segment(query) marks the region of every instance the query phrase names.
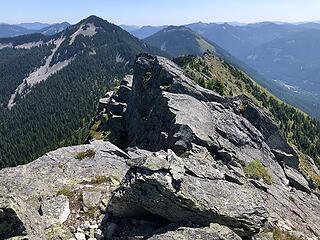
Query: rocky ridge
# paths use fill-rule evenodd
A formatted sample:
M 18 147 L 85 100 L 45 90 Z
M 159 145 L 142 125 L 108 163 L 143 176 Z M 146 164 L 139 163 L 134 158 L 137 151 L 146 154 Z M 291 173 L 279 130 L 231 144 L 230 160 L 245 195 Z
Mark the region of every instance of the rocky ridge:
M 133 76 L 127 76 L 116 91 L 108 93 L 100 102 L 99 125 L 96 130 L 104 133 L 105 138 L 114 143 L 94 141 L 87 145 L 65 148 L 54 151 L 27 165 L 0 171 L 0 238 L 39 239 L 222 239 L 273 239 L 274 231 L 300 239 L 320 239 L 320 213 L 319 194 L 310 178 L 299 170 L 299 153 L 285 141 L 273 120 L 246 97 L 225 98 L 214 92 L 204 89 L 188 78 L 176 64 L 162 57 L 154 57 L 144 54 L 137 57 Z M 308 158 L 309 164 L 314 166 L 313 160 Z M 3 229 L 14 229 L 14 231 L 3 231 Z

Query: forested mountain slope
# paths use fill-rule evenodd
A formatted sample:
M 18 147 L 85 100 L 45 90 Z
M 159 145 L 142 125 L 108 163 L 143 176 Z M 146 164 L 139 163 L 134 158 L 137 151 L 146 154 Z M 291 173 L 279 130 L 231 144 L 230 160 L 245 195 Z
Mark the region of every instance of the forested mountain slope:
M 309 29 L 295 33 L 285 35 L 272 41 L 268 42 L 253 49 L 246 55 L 244 61 L 262 74 L 275 85 L 282 85 L 294 98 L 298 98 L 301 100 L 295 104 L 299 107 L 318 117 L 320 116 L 320 106 L 319 102 L 320 98 L 320 69 L 319 58 L 320 50 L 319 46 L 320 36 L 320 30 Z M 309 102 L 312 104 L 307 104 Z
M 85 128 L 96 111 L 97 101 L 106 90 L 117 83 L 117 79 L 130 70 L 136 55 L 142 52 L 147 52 L 155 54 L 161 54 L 161 52 L 148 47 L 139 40 L 115 25 L 94 16 L 92 16 L 69 28 L 62 32 L 50 37 L 39 34 L 21 36 L 16 38 L 0 39 L 0 107 L 0 168 L 25 163 L 50 150 L 61 146 L 83 142 L 86 134 Z
M 197 55 L 201 55 L 208 50 L 213 52 L 217 50 L 215 44 L 208 41 L 198 34 L 194 32 L 190 29 L 184 26 L 170 26 L 144 39 L 144 41 L 150 45 L 158 48 L 164 51 L 173 56 L 178 56 L 188 54 Z
M 232 26 L 229 24 L 215 24 L 195 23 L 186 26 L 194 31 L 219 45 L 231 54 L 246 64 L 254 69 L 263 76 L 261 83 L 271 92 L 283 100 L 307 112 L 314 117 L 320 119 L 319 100 L 319 47 L 318 43 L 320 37 L 319 24 L 315 23 L 297 24 L 281 24 L 270 22 L 263 22 L 265 23 L 250 24 L 243 26 Z

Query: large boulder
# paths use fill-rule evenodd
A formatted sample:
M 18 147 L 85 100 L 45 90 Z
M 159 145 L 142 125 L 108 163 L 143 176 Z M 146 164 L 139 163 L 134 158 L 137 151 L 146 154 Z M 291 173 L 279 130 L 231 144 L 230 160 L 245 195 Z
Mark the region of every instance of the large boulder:
M 7 220 L 1 217 L 1 213 L 12 216 L 11 219 L 15 219 L 16 232 L 8 233 L 7 238 L 19 235 L 26 235 L 31 239 L 49 239 L 52 237 L 57 237 L 57 226 L 63 224 L 69 229 L 76 229 L 83 226 L 84 221 L 91 217 L 89 213 L 82 212 L 83 210 L 81 199 L 82 192 L 87 192 L 93 190 L 102 189 L 105 195 L 109 194 L 118 187 L 119 182 L 125 175 L 128 169 L 126 162 L 129 156 L 117 147 L 107 142 L 96 141 L 90 144 L 59 149 L 49 153 L 35 161 L 26 165 L 13 168 L 4 169 L 0 171 L 0 220 Z M 96 203 L 95 197 L 85 197 L 85 204 L 91 204 Z M 0 228 L 0 236 L 4 235 L 2 227 Z M 59 230 L 62 235 L 70 236 Z M 99 209 L 98 203 L 95 207 Z
M 123 184 L 115 193 L 110 203 L 110 210 L 113 215 L 119 217 L 132 218 L 141 216 L 145 211 L 162 217 L 179 224 L 186 224 L 190 223 L 205 226 L 211 223 L 217 223 L 227 226 L 241 236 L 251 236 L 259 232 L 267 220 L 268 214 L 264 205 L 266 198 L 265 194 L 261 194 L 259 190 L 249 183 L 241 184 L 226 180 L 225 175 L 227 171 L 210 157 L 209 153 L 203 149 L 198 153 L 193 151 L 188 159 L 182 159 L 176 156 L 172 153 L 159 152 L 155 154 L 145 155 L 130 161 L 131 169 L 128 173 Z M 202 158 L 208 153 L 208 157 Z
M 61 224 L 65 222 L 68 218 L 70 213 L 69 200 L 66 196 L 60 195 L 55 197 L 54 197 L 44 200 L 41 205 L 40 210 L 40 215 L 44 216 L 45 220 L 48 224 L 50 226 L 56 224 Z
M 154 233 L 154 235 L 147 239 L 154 240 L 201 240 L 205 239 L 216 240 L 240 240 L 242 239 L 229 229 L 226 227 L 216 224 L 211 224 L 210 227 L 197 228 L 183 227 L 178 227 L 174 225 L 170 225 L 164 229 Z

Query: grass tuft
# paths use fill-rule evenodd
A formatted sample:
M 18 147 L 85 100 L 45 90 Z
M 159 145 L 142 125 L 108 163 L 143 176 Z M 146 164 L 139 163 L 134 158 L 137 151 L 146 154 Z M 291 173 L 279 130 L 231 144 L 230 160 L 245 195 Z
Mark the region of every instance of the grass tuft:
M 259 160 L 253 160 L 246 166 L 244 170 L 247 177 L 259 180 L 263 179 L 263 180 L 266 184 L 271 185 L 273 182 L 272 178 L 267 169 Z
M 289 232 L 284 231 L 277 227 L 273 231 L 273 240 L 302 240 L 305 238 L 297 237 L 293 236 L 288 233 Z
M 69 199 L 73 197 L 75 194 L 74 192 L 69 189 L 65 188 L 61 189 L 57 192 L 58 197 L 60 195 L 62 195 L 68 197 Z
M 77 153 L 75 156 L 76 159 L 78 160 L 82 160 L 86 158 L 94 158 L 96 154 L 96 151 L 93 149 L 89 149 L 86 151 Z

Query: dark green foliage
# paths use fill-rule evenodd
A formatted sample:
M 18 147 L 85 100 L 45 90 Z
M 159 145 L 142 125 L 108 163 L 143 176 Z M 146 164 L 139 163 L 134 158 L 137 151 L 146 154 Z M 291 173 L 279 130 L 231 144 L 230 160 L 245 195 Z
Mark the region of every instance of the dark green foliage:
M 211 81 L 207 86 L 208 89 L 218 92 L 219 94 L 223 96 L 224 94 L 225 96 L 225 88 L 223 84 L 218 80 L 216 81 Z
M 35 34 L 24 35 L 11 38 L 2 38 L 0 39 L 0 43 L 12 43 L 13 46 L 15 46 L 30 42 L 36 42 L 41 41 L 39 40 L 45 41 L 49 39 L 51 39 L 50 38 L 39 33 L 33 33 Z
M 68 66 L 32 88 L 31 92 L 23 97 L 17 97 L 16 105 L 10 112 L 6 107 L 9 98 L 16 88 L 29 73 L 43 63 L 44 57 L 50 54 L 52 47 L 46 46 L 25 50 L 4 49 L 0 51 L 0 96 L 2 107 L 0 111 L 0 168 L 27 163 L 46 153 L 59 147 L 84 143 L 87 138 L 90 124 L 97 111 L 99 98 L 115 86 L 115 79 L 121 79 L 132 67 L 137 53 L 147 52 L 152 54 L 160 52 L 149 48 L 137 39 L 116 26 L 96 17 L 92 17 L 86 21 L 94 22 L 95 26 L 102 26 L 97 34 L 91 38 L 79 35 L 70 47 L 68 39 L 72 33 L 78 29 L 80 25 L 73 27 L 71 32 L 64 33 L 67 39 L 58 51 L 61 55 L 56 55 L 54 62 L 77 56 Z M 122 62 L 116 62 L 117 55 L 125 60 Z M 5 55 L 14 54 L 6 60 Z M 96 54 L 90 54 L 93 48 Z M 57 39 L 58 35 L 52 38 Z
M 12 93 L 14 93 L 15 89 L 22 83 L 23 79 L 27 77 L 30 72 L 39 67 L 45 62 L 43 61 L 46 56 L 50 55 L 51 51 L 51 47 L 49 46 L 38 48 L 34 48 L 30 50 L 20 50 L 7 48 L 0 51 L 0 107 L 2 104 L 4 108 L 9 100 Z
M 91 67 L 90 63 L 94 65 L 94 60 L 85 59 L 76 61 L 67 68 L 49 78 L 46 82 L 41 83 L 36 87 L 21 101 L 10 111 L 6 110 L 1 113 L 0 118 L 1 122 L 0 135 L 3 137 L 0 140 L 0 167 L 12 166 L 28 162 L 50 150 L 63 146 L 74 144 L 82 143 L 87 135 L 87 131 L 82 129 L 87 126 L 95 112 L 98 99 L 112 82 L 112 77 L 97 67 Z
M 195 71 L 201 74 L 195 74 L 195 72 L 191 71 L 186 73 L 190 78 L 194 80 L 201 86 L 208 89 L 216 92 L 223 96 L 225 95 L 226 88 L 225 87 L 223 83 L 218 79 L 212 76 L 211 69 L 205 63 L 205 61 L 200 58 L 195 58 L 195 57 L 191 55 L 183 57 L 179 57 L 173 60 L 180 66 L 185 66 L 189 65 L 191 69 L 195 69 Z M 206 54 L 210 54 L 212 53 L 208 53 Z

